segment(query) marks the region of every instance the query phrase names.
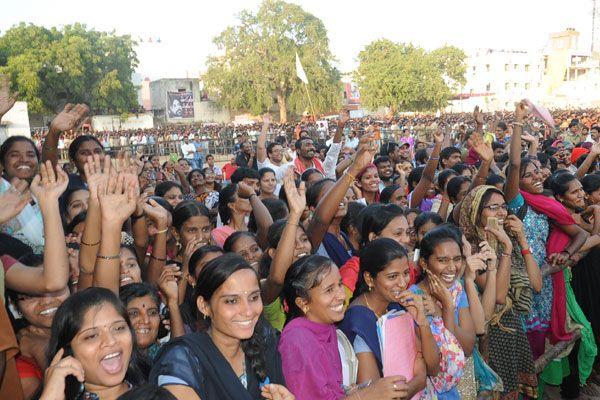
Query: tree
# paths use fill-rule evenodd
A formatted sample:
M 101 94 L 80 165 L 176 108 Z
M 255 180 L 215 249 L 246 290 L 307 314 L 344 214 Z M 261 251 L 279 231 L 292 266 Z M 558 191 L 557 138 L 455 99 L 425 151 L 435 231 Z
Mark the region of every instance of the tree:
M 256 14 L 243 10 L 239 15 L 239 24 L 225 29 L 214 41 L 219 51 L 218 55 L 210 56 L 207 62 L 207 71 L 202 77 L 205 88 L 223 106 L 229 109 L 250 111 L 254 114 L 264 113 L 270 109 L 276 101 L 279 108 L 280 121 L 286 122 L 288 110 L 300 113 L 310 108 L 304 85 L 296 76 L 295 61 L 295 53 L 298 53 L 309 80 L 308 90 L 316 113 L 338 108 L 341 98 L 340 74 L 333 65 L 334 59 L 330 51 L 326 30 L 322 21 L 304 10 L 299 6 L 278 0 L 265 0 Z
M 77 103 L 87 103 L 94 112 L 104 112 L 119 113 L 131 111 L 137 104 L 135 88 L 130 79 L 138 61 L 133 47 L 134 43 L 129 36 L 118 36 L 113 33 L 101 32 L 87 29 L 85 25 L 77 24 L 64 26 L 61 30 L 22 23 L 5 32 L 0 38 L 0 73 L 6 73 L 11 79 L 13 88 L 19 92 L 21 99 L 27 101 L 30 111 L 39 113 L 54 112 L 66 102 Z
M 359 87 L 363 104 L 368 108 L 390 107 L 393 112 L 400 111 L 431 111 L 444 107 L 452 95 L 454 82 L 464 82 L 465 67 L 464 62 L 465 57 L 461 50 L 451 47 L 445 47 L 429 53 L 423 49 L 409 44 L 397 43 L 384 39 L 380 39 L 369 44 L 358 55 L 359 66 L 353 76 Z

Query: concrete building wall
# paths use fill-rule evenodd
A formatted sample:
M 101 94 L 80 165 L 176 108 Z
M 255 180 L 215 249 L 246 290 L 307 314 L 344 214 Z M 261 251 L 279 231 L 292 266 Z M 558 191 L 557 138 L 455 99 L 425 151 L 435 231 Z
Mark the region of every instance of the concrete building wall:
M 22 101 L 17 101 L 13 107 L 2 118 L 0 125 L 0 143 L 10 136 L 23 136 L 30 137 L 31 133 L 30 128 L 27 103 Z
M 154 127 L 154 118 L 153 113 L 149 112 L 148 113 L 129 116 L 128 118 L 124 119 L 116 115 L 99 115 L 91 117 L 92 125 L 92 129 L 95 131 L 113 131 L 118 130 L 141 129 L 150 129 Z

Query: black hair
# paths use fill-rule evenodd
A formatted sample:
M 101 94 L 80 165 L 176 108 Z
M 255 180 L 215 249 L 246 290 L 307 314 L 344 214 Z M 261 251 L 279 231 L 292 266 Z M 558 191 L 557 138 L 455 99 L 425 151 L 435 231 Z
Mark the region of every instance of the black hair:
M 306 192 L 306 203 L 308 207 L 316 207 L 323 191 L 324 185 L 329 182 L 336 182 L 332 179 L 327 178 L 319 181 L 310 186 Z
M 35 265 L 36 262 L 31 262 L 33 258 L 37 258 L 37 263 L 42 264 L 43 262 L 43 256 L 35 254 L 30 246 L 8 234 L 0 232 L 0 255 L 7 255 L 17 260 L 26 265 Z
M 555 173 L 550 177 L 549 182 L 549 186 L 552 191 L 555 195 L 559 195 L 563 196 L 568 190 L 569 185 L 572 181 L 577 180 L 577 177 L 567 172 L 562 172 L 560 173 Z
M 505 145 L 500 142 L 496 141 L 493 141 L 492 144 L 492 150 L 494 151 L 498 149 L 505 149 Z
M 85 223 L 87 217 L 87 213 L 86 211 L 82 211 L 76 215 L 66 227 L 65 230 L 65 235 L 68 235 L 74 232 L 74 230 L 77 226 L 78 225 L 82 223 Z
M 238 167 L 235 171 L 231 176 L 230 179 L 232 184 L 236 184 L 246 178 L 247 179 L 259 179 L 259 176 L 258 171 L 252 168 L 242 167 Z
M 124 378 L 135 387 L 145 382 L 149 368 L 145 360 L 140 354 L 137 349 L 135 333 L 131 327 L 128 315 L 123 304 L 111 290 L 99 287 L 91 287 L 70 295 L 59 307 L 52 321 L 51 334 L 46 353 L 48 362 L 53 359 L 57 352 L 61 349 L 65 349 L 65 356 L 72 355 L 71 342 L 82 327 L 83 321 L 88 310 L 108 304 L 114 307 L 119 315 L 125 320 L 131 332 L 132 341 L 131 358 Z M 65 383 L 65 398 L 69 400 L 78 398 L 80 393 L 81 385 L 74 376 L 67 376 Z
M 302 181 L 307 182 L 312 174 L 318 173 L 321 177 L 324 177 L 322 172 L 315 168 L 308 168 L 302 173 L 300 178 L 301 180 Z
M 424 171 L 425 167 L 426 166 L 418 166 L 414 168 L 413 168 L 407 177 L 407 182 L 409 187 L 409 191 L 412 192 L 419 182 L 420 181 Z
M 500 121 L 499 123 L 498 121 L 497 127 L 501 129 L 502 131 L 506 131 L 508 128 L 506 122 L 502 121 Z
M 231 211 L 228 204 L 235 202 L 237 194 L 237 184 L 233 183 L 229 185 L 224 187 L 219 193 L 219 202 L 218 209 L 219 215 L 223 224 L 224 225 L 228 224 L 231 218 Z
M 394 192 L 402 187 L 398 184 L 394 184 L 386 187 L 381 191 L 379 200 L 381 204 L 386 204 L 390 203 L 391 198 Z
M 451 178 L 448 182 L 446 187 L 446 191 L 450 199 L 455 203 L 457 202 L 457 197 L 461 190 L 461 186 L 465 183 L 471 183 L 471 179 L 468 177 L 460 175 Z
M 71 196 L 76 192 L 81 191 L 79 190 L 90 191 L 83 185 L 74 185 L 71 187 L 67 187 L 67 190 L 60 196 L 59 201 L 59 206 L 62 222 L 63 220 L 63 227 L 67 226 L 66 225 L 66 221 L 68 216 L 68 206 Z
M 154 195 L 160 197 L 164 197 L 167 192 L 176 187 L 183 193 L 183 189 L 181 185 L 179 183 L 172 181 L 164 181 L 159 183 L 158 183 L 155 188 Z
M 350 227 L 354 227 L 358 230 L 357 224 L 358 222 L 358 216 L 361 211 L 366 207 L 364 204 L 356 202 L 349 202 L 347 208 L 347 213 L 342 219 L 340 223 L 340 227 L 341 231 L 348 235 Z
M 389 156 L 385 155 L 381 155 L 377 157 L 376 157 L 372 164 L 375 164 L 377 167 L 380 163 L 389 162 L 390 162 L 390 160 Z
M 486 179 L 486 185 L 489 185 L 494 186 L 498 184 L 504 185 L 505 184 L 505 180 L 502 176 L 497 174 L 491 173 Z
M 160 299 L 158 291 L 155 287 L 145 281 L 140 283 L 131 283 L 124 286 L 120 287 L 119 292 L 119 298 L 126 308 L 129 302 L 135 299 L 147 296 L 150 296 L 157 306 L 160 306 Z
M 397 146 L 400 146 L 395 142 L 391 141 L 386 143 L 380 148 L 380 155 L 385 156 L 389 156 L 389 154 L 394 153 L 395 150 Z
M 172 226 L 178 231 L 180 231 L 184 223 L 190 218 L 198 216 L 206 216 L 210 221 L 210 213 L 207 207 L 203 204 L 197 201 L 191 200 L 186 200 L 188 201 L 183 201 L 176 206 L 172 214 Z
M 465 170 L 470 170 L 469 166 L 463 163 L 457 163 L 452 167 L 450 168 L 457 172 L 458 175 L 462 175 Z
M 267 154 L 271 154 L 273 152 L 273 148 L 276 146 L 281 146 L 281 144 L 276 142 L 272 142 L 268 144 L 266 148 Z
M 202 260 L 207 254 L 212 253 L 219 253 L 223 254 L 223 249 L 215 245 L 204 245 L 195 250 L 192 254 L 189 260 L 188 265 L 189 274 L 194 277 L 198 262 Z
M 587 175 L 581 179 L 581 183 L 584 191 L 588 194 L 590 194 L 595 191 L 599 189 L 600 189 L 600 175 L 596 174 L 589 174 Z
M 267 167 L 265 167 L 258 170 L 259 178 L 260 181 L 266 173 L 272 173 L 275 177 L 276 175 L 275 171 L 271 168 Z
M 440 191 L 444 190 L 446 186 L 448 181 L 453 177 L 457 176 L 458 174 L 455 170 L 450 168 L 446 168 L 439 172 L 437 176 L 437 185 Z
M 75 138 L 71 143 L 68 149 L 69 158 L 73 161 L 77 160 L 76 159 L 77 152 L 82 144 L 89 141 L 94 141 L 104 152 L 104 149 L 101 143 L 95 136 L 89 135 L 83 135 Z
M 388 264 L 394 260 L 399 259 L 408 258 L 408 255 L 404 247 L 394 240 L 389 238 L 378 238 L 368 243 L 361 249 L 359 254 L 360 262 L 360 266 L 356 288 L 352 299 L 356 298 L 368 290 L 364 275 L 367 271 L 374 280 L 378 273 L 384 270 Z
M 253 239 L 255 241 L 257 240 L 255 235 L 252 233 L 248 231 L 236 231 L 232 233 L 232 234 L 228 236 L 223 245 L 223 251 L 227 253 L 234 252 L 233 248 L 236 242 L 240 239 L 244 237 L 248 237 Z
M 267 234 L 268 244 L 268 248 L 276 250 L 285 228 L 287 223 L 287 219 L 274 219 L 275 222 L 269 227 Z M 260 262 L 259 271 L 259 276 L 264 276 L 268 275 L 272 261 L 273 261 L 267 251 L 265 251 Z M 300 229 L 306 234 L 304 227 L 300 223 L 297 228 Z
M 406 216 L 400 206 L 393 204 L 389 204 L 385 205 L 381 204 L 372 204 L 360 211 L 358 218 L 359 223 L 358 227 L 363 245 L 369 242 L 369 234 L 373 233 L 378 236 L 392 220 L 400 216 Z
M 523 178 L 524 175 L 527 168 L 530 164 L 535 164 L 534 159 L 529 156 L 526 156 L 521 158 L 521 162 L 519 170 L 519 178 Z M 508 173 L 510 171 L 507 171 L 507 175 Z M 507 168 L 511 168 L 510 166 Z
M 23 136 L 10 136 L 4 141 L 0 147 L 0 161 L 1 165 L 5 168 L 6 157 L 9 151 L 15 143 L 20 142 L 25 142 L 30 144 L 34 150 L 38 163 L 40 162 L 40 154 L 34 142 L 30 138 Z
M 297 139 L 294 145 L 295 149 L 300 149 L 303 141 L 310 140 L 314 145 L 314 141 L 309 137 L 299 137 L 301 138 Z M 304 130 L 302 131 L 306 132 L 308 131 Z
M 420 242 L 420 258 L 427 261 L 434 252 L 436 247 L 442 243 L 451 242 L 456 243 L 462 253 L 462 245 L 455 232 L 447 226 L 441 226 L 437 227 L 426 233 Z
M 267 209 L 272 218 L 273 221 L 284 218 L 288 217 L 289 211 L 287 205 L 283 200 L 271 198 L 261 200 L 263 204 Z M 257 232 L 257 228 L 256 219 L 253 212 L 249 215 L 248 226 L 248 230 L 255 233 Z M 282 188 L 281 192 L 285 191 Z
M 292 264 L 286 273 L 282 293 L 285 303 L 288 307 L 288 311 L 286 315 L 286 324 L 295 318 L 305 315 L 296 303 L 298 297 L 308 300 L 310 300 L 309 291 L 319 285 L 324 277 L 331 269 L 335 265 L 332 260 L 327 257 L 316 255 L 312 255 L 301 258 Z
M 135 387 L 118 397 L 117 400 L 177 400 L 177 398 L 166 389 L 163 387 L 150 383 L 147 383 L 140 386 Z
M 423 212 L 415 218 L 414 223 L 413 223 L 415 231 L 417 231 L 424 225 L 430 221 L 436 225 L 440 225 L 444 222 L 440 215 L 434 212 Z
M 429 158 L 429 154 L 428 154 L 426 149 L 421 149 L 416 152 L 414 158 L 415 156 L 415 161 L 421 165 L 426 163 Z
M 197 305 L 197 298 L 202 297 L 206 303 L 209 303 L 213 295 L 224 283 L 228 278 L 236 272 L 247 269 L 256 274 L 255 271 L 243 258 L 236 254 L 229 253 L 220 256 L 207 263 L 199 275 L 194 293 L 194 297 Z M 259 322 L 255 327 L 253 334 L 250 339 L 241 340 L 241 345 L 245 355 L 250 362 L 250 366 L 255 374 L 260 378 L 260 381 L 265 381 L 267 374 L 264 346 L 262 318 L 259 318 Z M 259 286 L 258 277 L 259 276 L 255 275 L 257 280 L 257 286 Z
M 167 210 L 170 214 L 172 214 L 174 210 L 173 206 L 169 203 L 162 197 L 158 196 L 152 196 L 148 198 L 151 199 L 155 201 L 162 207 Z

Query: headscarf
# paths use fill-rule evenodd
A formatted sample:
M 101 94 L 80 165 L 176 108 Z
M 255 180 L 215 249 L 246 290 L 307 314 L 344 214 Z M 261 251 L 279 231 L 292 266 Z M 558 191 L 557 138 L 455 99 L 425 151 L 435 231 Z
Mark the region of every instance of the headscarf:
M 496 237 L 492 235 L 486 235 L 484 228 L 480 226 L 480 211 L 483 199 L 486 193 L 491 190 L 495 191 L 499 191 L 496 187 L 488 185 L 479 186 L 467 194 L 461 203 L 460 209 L 459 224 L 466 238 L 474 249 L 478 249 L 481 242 L 487 240 L 490 246 L 496 253 L 499 259 L 502 251 Z M 511 265 L 510 288 L 508 294 L 511 301 L 506 303 L 508 305 L 512 304 L 516 311 L 523 313 L 528 313 L 531 307 L 532 297 L 532 291 L 528 275 L 526 270 L 525 261 L 521 253 L 521 249 L 517 242 L 511 237 L 513 248 L 511 256 Z

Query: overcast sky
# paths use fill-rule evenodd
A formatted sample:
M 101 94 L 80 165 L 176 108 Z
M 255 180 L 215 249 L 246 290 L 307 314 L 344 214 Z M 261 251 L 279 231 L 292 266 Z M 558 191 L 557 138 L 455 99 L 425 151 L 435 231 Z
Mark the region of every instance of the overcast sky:
M 356 56 L 365 45 L 378 38 L 409 42 L 431 49 L 450 43 L 463 48 L 541 49 L 546 44 L 550 33 L 572 27 L 581 32 L 580 47 L 590 48 L 593 0 L 450 0 L 386 0 L 293 0 L 306 10 L 323 20 L 327 29 L 332 51 L 338 60 L 338 66 L 344 73 L 356 67 Z M 106 0 L 98 1 L 76 0 L 2 0 L 2 16 L 0 20 L 0 34 L 12 26 L 23 21 L 50 27 L 79 22 L 99 30 L 108 30 L 146 40 L 136 48 L 140 62 L 137 72 L 152 79 L 167 77 L 195 77 L 202 71 L 206 57 L 215 51 L 212 41 L 226 26 L 236 23 L 236 14 L 243 9 L 256 10 L 261 2 L 257 0 L 188 0 L 170 1 Z M 153 38 L 153 44 L 146 43 L 147 38 Z M 154 43 L 157 38 L 161 40 L 160 44 Z

